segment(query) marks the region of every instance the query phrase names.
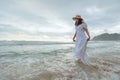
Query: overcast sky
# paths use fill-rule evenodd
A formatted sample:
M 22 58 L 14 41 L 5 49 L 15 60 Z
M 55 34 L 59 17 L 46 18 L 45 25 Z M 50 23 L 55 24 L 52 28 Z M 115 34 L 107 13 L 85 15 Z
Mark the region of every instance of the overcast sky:
M 74 27 L 74 23 L 72 19 L 72 17 L 76 15 L 77 14 L 81 15 L 84 19 L 88 26 L 88 27 L 91 37 L 93 37 L 97 35 L 105 32 L 112 33 L 120 33 L 120 0 L 0 0 L 0 40 L 35 40 L 54 41 L 72 41 L 72 37 L 74 33 L 75 28 Z

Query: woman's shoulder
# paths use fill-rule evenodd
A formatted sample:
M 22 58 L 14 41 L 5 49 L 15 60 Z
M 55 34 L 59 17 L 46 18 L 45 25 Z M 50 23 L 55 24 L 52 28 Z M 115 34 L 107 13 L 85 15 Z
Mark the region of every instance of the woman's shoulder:
M 87 25 L 84 21 L 83 23 L 78 26 L 87 26 Z
M 86 26 L 88 25 L 84 22 L 80 25 L 85 26 Z
M 84 21 L 83 23 L 77 26 L 75 26 L 76 28 L 79 27 L 87 27 L 87 25 Z
M 84 22 L 83 24 L 83 28 L 87 28 L 87 24 Z

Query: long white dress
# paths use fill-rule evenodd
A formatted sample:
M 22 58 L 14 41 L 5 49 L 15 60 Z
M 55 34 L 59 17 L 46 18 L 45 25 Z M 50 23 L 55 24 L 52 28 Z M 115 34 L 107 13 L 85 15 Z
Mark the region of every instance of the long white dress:
M 78 60 L 79 59 L 85 64 L 89 64 L 88 57 L 88 55 L 86 53 L 86 47 L 88 40 L 87 42 L 87 37 L 84 31 L 84 28 L 87 28 L 87 24 L 85 23 L 80 24 L 79 26 L 75 26 L 75 29 L 77 33 L 76 35 L 75 48 L 73 50 L 73 57 Z

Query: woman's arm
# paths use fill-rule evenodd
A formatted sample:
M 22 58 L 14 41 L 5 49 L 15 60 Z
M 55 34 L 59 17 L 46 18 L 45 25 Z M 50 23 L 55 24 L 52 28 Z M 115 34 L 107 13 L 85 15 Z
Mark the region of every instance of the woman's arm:
M 86 33 L 88 37 L 87 41 L 91 40 L 90 39 L 90 35 L 89 32 L 87 28 L 84 28 L 84 30 Z
M 77 33 L 76 31 L 73 37 L 73 41 L 75 42 L 75 38 Z

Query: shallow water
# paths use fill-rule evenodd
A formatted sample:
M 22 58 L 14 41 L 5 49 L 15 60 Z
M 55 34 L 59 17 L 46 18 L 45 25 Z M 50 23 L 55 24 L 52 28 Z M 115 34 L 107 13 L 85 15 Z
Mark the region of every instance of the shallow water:
M 0 80 L 120 80 L 120 49 L 120 42 L 118 41 L 92 41 L 88 43 L 87 48 L 87 54 L 89 55 L 90 61 L 90 65 L 85 65 L 80 62 L 76 62 L 73 58 L 71 53 L 74 47 L 74 44 L 72 43 L 62 43 L 62 42 L 58 44 L 59 43 L 49 42 L 0 42 Z

